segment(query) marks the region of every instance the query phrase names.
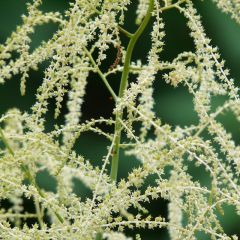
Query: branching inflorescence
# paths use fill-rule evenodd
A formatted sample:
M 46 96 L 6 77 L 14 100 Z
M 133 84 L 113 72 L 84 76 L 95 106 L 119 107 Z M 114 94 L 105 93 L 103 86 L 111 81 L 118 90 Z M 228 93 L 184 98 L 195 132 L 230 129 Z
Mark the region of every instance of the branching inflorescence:
M 3 84 L 17 74 L 21 75 L 21 94 L 25 94 L 27 78 L 31 69 L 36 70 L 41 63 L 48 61 L 43 80 L 36 93 L 36 101 L 28 112 L 21 112 L 17 109 L 11 109 L 0 117 L 0 137 L 1 141 L 0 162 L 0 201 L 6 199 L 13 204 L 9 209 L 0 208 L 0 239 L 77 239 L 81 240 L 100 239 L 132 239 L 125 236 L 125 229 L 151 228 L 167 228 L 171 239 L 197 239 L 198 233 L 203 233 L 213 239 L 237 239 L 237 236 L 229 236 L 225 234 L 218 217 L 223 211 L 223 205 L 233 206 L 237 214 L 240 214 L 240 149 L 222 124 L 217 119 L 217 115 L 230 110 L 240 121 L 240 106 L 238 90 L 225 67 L 216 47 L 212 46 L 206 34 L 193 1 L 189 0 L 139 0 L 136 12 L 137 29 L 133 34 L 123 28 L 127 9 L 133 0 L 73 0 L 69 5 L 69 9 L 63 14 L 56 12 L 43 12 L 38 8 L 42 5 L 42 0 L 36 0 L 28 6 L 28 14 L 23 17 L 23 22 L 0 48 L 0 82 Z M 166 83 L 176 87 L 183 85 L 193 97 L 194 105 L 199 121 L 194 125 L 183 127 L 173 127 L 162 123 L 154 111 L 153 84 L 159 77 L 159 72 L 163 72 Z M 178 10 L 185 18 L 195 46 L 195 52 L 182 52 L 172 61 L 162 61 L 160 55 L 164 47 L 164 23 L 162 17 L 163 11 Z M 86 122 L 81 121 L 81 110 L 89 77 L 92 72 L 96 73 L 105 85 L 115 102 L 114 114 L 116 119 L 92 119 Z M 109 147 L 106 155 L 102 159 L 101 168 L 97 167 L 76 153 L 74 145 L 80 134 L 87 131 L 92 131 L 109 139 Z M 31 35 L 36 26 L 50 22 L 58 23 L 59 27 L 51 39 L 30 51 Z M 55 117 L 60 116 L 64 95 L 68 95 L 65 123 L 50 131 L 46 130 L 45 117 L 48 110 L 49 100 L 53 98 L 56 102 Z M 135 50 L 135 45 L 146 28 L 151 29 L 151 47 L 148 53 L 146 65 L 132 60 L 132 54 Z M 140 167 L 130 171 L 126 179 L 117 179 L 120 148 L 140 161 Z M 168 201 L 168 220 L 161 216 L 155 217 L 146 211 L 144 204 L 160 197 Z M 240 4 L 238 0 L 213 0 L 224 12 L 228 13 L 240 24 Z M 57 192 L 51 192 L 40 188 L 36 180 L 37 173 L 45 169 L 57 182 Z M 211 180 L 208 187 L 193 179 L 188 170 L 188 165 L 190 161 L 197 166 L 202 166 Z M 74 192 L 73 179 L 80 179 L 92 192 L 92 197 L 82 201 Z M 107 56 L 107 50 L 113 46 L 118 52 L 113 64 L 104 73 L 101 66 Z M 115 92 L 108 81 L 109 74 L 121 73 L 119 93 Z M 28 213 L 22 206 L 23 196 L 34 200 L 36 213 Z M 214 111 L 212 107 L 212 98 L 218 95 L 225 96 L 225 103 Z M 111 125 L 115 130 L 111 133 L 101 130 L 101 124 Z M 31 227 L 24 224 L 27 218 L 35 218 L 37 223 Z M 154 184 L 150 183 L 146 186 L 146 178 L 153 175 L 157 177 Z M 126 49 L 121 42 L 122 36 L 129 40 Z M 129 81 L 129 75 L 134 75 L 135 81 Z M 148 133 L 154 130 L 154 136 L 150 138 Z M 125 141 L 121 143 L 121 137 L 124 133 Z M 138 233 L 135 239 L 142 239 Z M 136 125 L 141 127 L 135 132 Z M 107 167 L 110 163 L 111 172 Z

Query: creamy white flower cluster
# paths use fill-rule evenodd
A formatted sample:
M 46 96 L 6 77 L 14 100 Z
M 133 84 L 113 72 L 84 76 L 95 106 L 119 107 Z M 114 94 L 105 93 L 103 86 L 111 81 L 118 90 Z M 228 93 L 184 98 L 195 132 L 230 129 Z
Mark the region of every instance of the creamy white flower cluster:
M 136 234 L 135 239 L 140 240 L 141 236 L 137 229 L 144 228 L 151 229 L 168 228 L 170 239 L 199 239 L 200 232 L 210 239 L 237 240 L 237 235 L 230 236 L 225 233 L 219 217 L 224 214 L 224 206 L 229 205 L 240 215 L 240 148 L 219 118 L 222 113 L 230 113 L 240 122 L 240 104 L 238 90 L 216 47 L 212 46 L 206 34 L 193 0 L 138 0 L 136 11 L 137 30 L 133 34 L 124 29 L 126 12 L 134 1 L 126 0 L 73 0 L 64 14 L 57 12 L 44 12 L 40 10 L 42 0 L 34 0 L 28 7 L 22 23 L 0 48 L 0 83 L 4 83 L 18 73 L 21 77 L 20 92 L 25 95 L 29 71 L 38 69 L 40 64 L 47 61 L 48 65 L 44 72 L 44 77 L 36 93 L 36 101 L 28 112 L 22 112 L 17 109 L 10 109 L 0 117 L 0 236 L 3 240 L 56 239 L 96 240 L 107 239 L 134 239 L 126 234 L 126 229 L 134 229 Z M 198 122 L 188 126 L 171 126 L 164 122 L 156 115 L 154 92 L 154 82 L 162 79 L 172 87 L 184 87 L 192 97 L 195 111 L 198 117 Z M 162 61 L 161 55 L 165 45 L 165 26 L 162 13 L 174 9 L 178 11 L 185 17 L 196 51 L 179 53 L 172 61 Z M 115 105 L 113 112 L 117 118 L 105 118 L 81 120 L 83 104 L 89 79 L 94 74 L 100 77 L 90 81 L 102 81 L 111 95 Z M 100 167 L 76 152 L 75 145 L 84 132 L 91 132 L 107 139 L 109 143 L 104 156 L 95 156 L 102 159 Z M 46 24 L 50 22 L 58 23 L 58 29 L 50 40 L 31 50 L 31 35 L 38 25 Z M 60 115 L 65 96 L 67 96 L 66 104 L 68 111 L 65 115 L 65 123 L 49 131 L 45 126 L 50 98 L 56 101 L 55 118 Z M 114 179 L 112 172 L 117 171 L 118 160 L 122 161 L 119 150 L 139 160 L 139 167 L 128 171 L 126 179 Z M 151 32 L 149 50 L 146 59 L 132 60 L 132 52 L 137 50 L 135 44 L 147 26 Z M 218 7 L 230 14 L 239 23 L 239 0 L 221 0 L 216 2 Z M 161 198 L 168 201 L 168 218 L 148 211 L 146 204 Z M 57 185 L 55 193 L 42 188 L 36 178 L 43 171 L 47 172 Z M 74 181 L 82 182 L 91 193 L 91 197 L 84 199 L 76 195 Z M 117 49 L 117 55 L 113 65 L 109 69 L 104 71 L 103 63 L 108 57 L 109 49 Z M 121 77 L 119 95 L 114 92 L 109 80 L 109 76 L 117 73 Z M 192 175 L 189 165 L 205 174 L 209 182 L 205 184 Z M 23 203 L 24 198 L 30 199 L 36 208 L 34 213 L 27 212 Z M 224 103 L 216 108 L 212 107 L 215 96 L 224 96 Z M 1 206 L 3 200 L 10 202 L 10 207 L 6 209 Z M 30 227 L 26 223 L 26 219 L 33 219 L 36 223 Z M 124 36 L 130 41 L 126 47 L 121 41 Z M 105 131 L 104 125 L 110 126 L 113 131 Z M 148 181 L 149 177 L 154 177 L 154 182 Z M 109 173 L 108 168 L 110 164 L 113 171 Z M 121 134 L 126 138 L 121 141 Z

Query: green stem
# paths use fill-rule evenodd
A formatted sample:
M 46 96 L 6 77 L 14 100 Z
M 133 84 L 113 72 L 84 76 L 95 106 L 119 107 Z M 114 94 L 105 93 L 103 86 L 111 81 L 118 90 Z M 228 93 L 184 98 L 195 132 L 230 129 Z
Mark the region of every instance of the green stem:
M 137 30 L 130 38 L 130 40 L 127 48 L 125 60 L 122 74 L 119 92 L 118 97 L 122 99 L 124 92 L 127 87 L 128 83 L 128 79 L 132 54 L 134 47 L 137 41 L 142 34 L 148 23 L 151 17 L 151 14 L 153 10 L 154 6 L 154 0 L 149 0 L 149 6 L 145 17 L 143 21 Z M 121 122 L 123 113 L 122 111 L 116 113 L 115 128 L 115 132 L 116 136 L 114 144 L 112 160 L 110 178 L 111 176 L 112 181 L 116 181 L 117 179 L 118 168 L 119 156 L 119 151 L 121 139 Z
M 126 35 L 128 38 L 132 38 L 133 36 L 133 34 L 129 32 L 120 26 L 118 26 L 119 31 Z
M 100 232 L 96 234 L 96 236 L 95 240 L 102 240 L 103 239 L 102 236 L 102 232 L 101 234 Z
M 35 203 L 35 207 L 38 220 L 39 224 L 41 229 L 43 229 L 44 225 L 43 218 L 43 216 L 41 212 L 41 208 L 38 200 L 36 198 L 34 202 Z
M 89 59 L 92 64 L 96 69 L 98 74 L 111 94 L 114 100 L 116 101 L 117 97 L 115 93 L 109 84 L 106 78 L 102 72 L 99 68 L 92 56 L 90 52 L 88 51 L 86 47 L 84 47 L 84 51 L 85 51 Z
M 187 2 L 187 0 L 181 0 L 175 3 L 161 8 L 160 11 L 163 11 L 161 12 L 168 10 L 169 10 L 176 7 L 181 4 Z
M 14 156 L 14 153 L 12 149 L 8 143 L 8 142 L 1 128 L 0 129 L 0 136 L 1 138 L 3 143 L 8 150 L 10 154 Z
M 21 164 L 21 168 L 22 170 L 25 174 L 31 185 L 32 184 L 36 188 L 39 194 L 42 198 L 45 198 L 45 196 L 44 194 L 39 187 L 36 182 L 34 177 L 32 175 L 27 165 Z M 8 150 L 11 155 L 13 156 L 15 155 L 13 150 L 7 140 L 1 128 L 0 129 L 0 137 L 5 146 Z M 62 223 L 64 222 L 62 217 L 56 212 L 55 213 L 55 214 L 59 221 Z

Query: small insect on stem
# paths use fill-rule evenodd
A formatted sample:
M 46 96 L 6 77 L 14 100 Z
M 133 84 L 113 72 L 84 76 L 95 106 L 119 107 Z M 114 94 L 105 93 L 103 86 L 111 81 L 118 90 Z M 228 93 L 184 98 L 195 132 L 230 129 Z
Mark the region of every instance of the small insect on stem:
M 116 68 L 120 61 L 122 57 L 122 51 L 121 46 L 116 46 L 117 50 L 117 53 L 116 58 L 113 64 L 110 66 L 109 71 L 111 71 L 115 68 Z

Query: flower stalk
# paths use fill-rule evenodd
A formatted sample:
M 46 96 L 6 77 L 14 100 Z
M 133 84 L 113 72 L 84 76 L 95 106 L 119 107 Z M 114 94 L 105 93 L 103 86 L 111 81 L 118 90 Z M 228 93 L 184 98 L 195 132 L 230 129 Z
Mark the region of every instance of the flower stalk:
M 122 98 L 125 91 L 128 85 L 128 80 L 132 55 L 135 45 L 139 38 L 140 37 L 147 26 L 151 17 L 151 14 L 153 10 L 154 6 L 154 0 L 150 0 L 149 3 L 148 9 L 145 17 L 143 21 L 135 33 L 130 36 L 130 40 L 127 48 L 125 60 L 122 74 L 121 79 L 120 87 L 118 95 L 118 98 Z M 116 113 L 115 128 L 114 133 L 115 131 L 116 136 L 113 150 L 112 155 L 111 171 L 110 176 L 112 180 L 113 181 L 117 182 L 117 177 L 119 161 L 119 150 L 121 139 L 121 121 L 123 116 L 123 112 L 121 111 Z

